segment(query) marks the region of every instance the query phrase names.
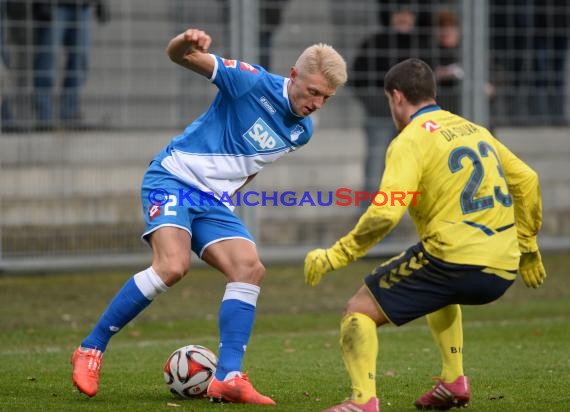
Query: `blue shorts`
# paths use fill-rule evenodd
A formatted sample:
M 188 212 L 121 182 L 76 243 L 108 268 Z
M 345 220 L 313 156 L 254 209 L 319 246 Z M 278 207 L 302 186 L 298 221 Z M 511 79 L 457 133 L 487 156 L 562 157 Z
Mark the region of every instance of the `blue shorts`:
M 253 238 L 241 221 L 229 208 L 209 194 L 195 189 L 167 171 L 157 162 L 153 160 L 143 178 L 141 193 L 142 207 L 146 225 L 142 238 L 148 242 L 151 234 L 160 227 L 168 226 L 180 228 L 187 231 L 191 236 L 191 248 L 198 256 L 202 256 L 205 249 L 210 245 L 222 240 L 239 238 L 248 240 L 254 243 Z
M 489 273 L 489 269 L 483 266 L 460 265 L 444 262 L 427 254 L 420 243 L 382 264 L 365 278 L 365 284 L 390 322 L 399 326 L 440 309 L 451 304 L 460 304 L 473 305 L 485 304 L 495 300 L 504 294 L 515 280 L 508 280 L 493 273 Z

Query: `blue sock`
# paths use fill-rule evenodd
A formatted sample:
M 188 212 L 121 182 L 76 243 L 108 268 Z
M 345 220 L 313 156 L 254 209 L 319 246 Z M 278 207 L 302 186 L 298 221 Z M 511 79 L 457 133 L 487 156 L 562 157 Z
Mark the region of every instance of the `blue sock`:
M 94 348 L 104 352 L 111 337 L 121 329 L 141 312 L 152 302 L 152 298 L 158 293 L 161 286 L 165 286 L 160 292 L 166 291 L 167 287 L 163 284 L 156 287 L 157 291 L 152 293 L 146 292 L 147 297 L 141 290 L 140 285 L 145 289 L 147 277 L 151 277 L 155 276 L 160 279 L 153 270 L 150 268 L 129 279 L 119 291 L 110 303 L 105 311 L 100 318 L 92 331 L 81 344 L 82 347 L 89 348 Z M 155 288 L 146 288 L 151 290 Z
M 259 287 L 249 284 L 237 282 L 227 284 L 226 292 L 220 308 L 219 318 L 220 344 L 218 358 L 218 364 L 215 376 L 219 380 L 223 380 L 229 372 L 236 371 L 241 371 L 242 360 L 253 328 L 256 308 L 255 304 L 259 293 Z

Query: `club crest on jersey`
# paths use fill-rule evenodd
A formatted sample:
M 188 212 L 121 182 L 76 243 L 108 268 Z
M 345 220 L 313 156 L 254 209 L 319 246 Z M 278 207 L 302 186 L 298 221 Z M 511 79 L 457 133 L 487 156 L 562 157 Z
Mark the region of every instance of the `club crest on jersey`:
M 284 142 L 275 131 L 274 131 L 259 117 L 254 124 L 242 135 L 257 151 L 268 151 L 280 149 L 286 146 Z
M 295 142 L 299 137 L 305 130 L 304 129 L 301 125 L 296 125 L 290 132 L 290 138 L 292 142 Z
M 423 128 L 430 133 L 432 133 L 439 129 L 441 126 L 439 125 L 435 122 L 431 120 L 425 121 L 422 125 Z

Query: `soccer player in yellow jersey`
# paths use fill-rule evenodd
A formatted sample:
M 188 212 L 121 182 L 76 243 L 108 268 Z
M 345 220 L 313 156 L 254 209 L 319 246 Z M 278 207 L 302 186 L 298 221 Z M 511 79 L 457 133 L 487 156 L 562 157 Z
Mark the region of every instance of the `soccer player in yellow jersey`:
M 378 342 L 377 327 L 390 323 L 399 326 L 425 315 L 440 352 L 442 361 L 441 376 L 434 387 L 415 401 L 417 409 L 446 409 L 468 405 L 470 397 L 469 382 L 463 371 L 463 339 L 460 304 L 488 304 L 503 295 L 513 282 L 518 269 L 527 287 L 538 288 L 546 276 L 537 244 L 537 234 L 541 225 L 541 201 L 537 174 L 496 139 L 483 127 L 442 109 L 436 103 L 436 82 L 431 68 L 420 59 L 408 59 L 392 67 L 385 77 L 384 87 L 394 123 L 400 132 L 388 148 L 386 164 L 379 192 L 421 192 L 413 203 L 410 195 L 404 205 L 398 203 L 379 206 L 372 203 L 352 230 L 328 249 L 317 249 L 307 253 L 304 270 L 306 283 L 315 287 L 327 272 L 341 268 L 361 257 L 396 226 L 408 208 L 421 242 L 381 265 L 365 278 L 364 284 L 347 303 L 340 329 L 342 354 L 352 385 L 352 395 L 349 400 L 326 411 L 380 411 L 375 382 Z

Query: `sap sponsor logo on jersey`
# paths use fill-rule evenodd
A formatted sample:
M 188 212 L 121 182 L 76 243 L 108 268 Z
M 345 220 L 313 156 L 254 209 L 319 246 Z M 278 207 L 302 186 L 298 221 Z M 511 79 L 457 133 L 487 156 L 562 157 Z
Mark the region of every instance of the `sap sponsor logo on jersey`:
M 286 147 L 284 141 L 259 117 L 254 124 L 243 134 L 244 138 L 258 151 L 264 151 L 277 150 Z
M 295 142 L 299 137 L 305 130 L 304 129 L 301 125 L 296 125 L 290 133 L 290 138 L 292 142 Z
M 265 96 L 261 96 L 259 99 L 260 101 L 268 112 L 272 114 L 275 114 L 276 112 L 275 108 L 273 107 L 269 101 Z
M 225 67 L 230 68 L 236 68 L 237 66 L 237 60 L 234 60 L 226 59 L 224 57 L 223 62 Z
M 422 125 L 423 128 L 430 133 L 432 133 L 439 129 L 440 129 L 441 126 L 435 122 L 431 120 L 425 121 Z

